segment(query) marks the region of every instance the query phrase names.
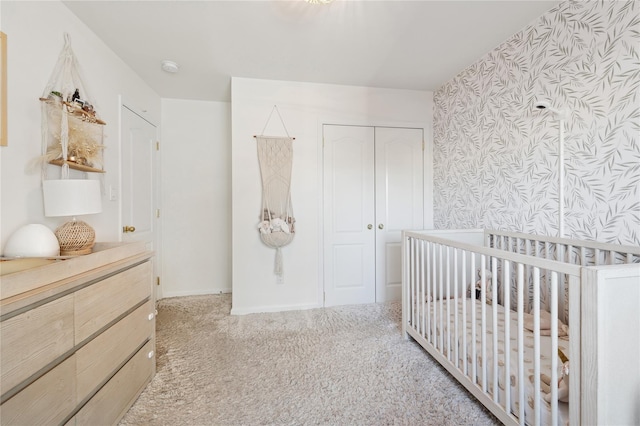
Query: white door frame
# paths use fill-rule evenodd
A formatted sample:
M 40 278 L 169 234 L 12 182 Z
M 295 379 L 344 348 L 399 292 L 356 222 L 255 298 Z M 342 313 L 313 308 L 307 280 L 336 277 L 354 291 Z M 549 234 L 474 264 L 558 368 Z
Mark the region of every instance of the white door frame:
M 318 211 L 324 212 L 324 196 L 323 125 L 361 126 L 405 128 L 418 128 L 423 129 L 425 147 L 423 151 L 424 177 L 423 189 L 424 193 L 424 229 L 433 229 L 433 212 L 434 208 L 433 199 L 433 134 L 432 123 L 424 122 L 371 121 L 367 118 L 348 118 L 332 115 L 318 116 L 316 125 L 317 133 L 317 144 L 318 174 L 317 178 L 320 183 L 320 188 L 318 198 Z M 318 268 L 319 285 L 317 291 L 318 306 L 325 306 L 324 297 L 324 243 L 324 237 L 325 229 L 322 214 L 318 214 L 318 253 L 319 257 Z

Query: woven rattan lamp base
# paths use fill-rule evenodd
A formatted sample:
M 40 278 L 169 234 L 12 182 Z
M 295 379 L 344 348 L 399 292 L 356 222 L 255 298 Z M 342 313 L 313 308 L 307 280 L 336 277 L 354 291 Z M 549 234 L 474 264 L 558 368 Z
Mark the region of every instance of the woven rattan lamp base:
M 91 253 L 95 242 L 95 230 L 84 221 L 79 221 L 74 219 L 74 220 L 68 222 L 56 229 L 55 234 L 58 240 L 60 247 L 60 256 L 82 255 Z

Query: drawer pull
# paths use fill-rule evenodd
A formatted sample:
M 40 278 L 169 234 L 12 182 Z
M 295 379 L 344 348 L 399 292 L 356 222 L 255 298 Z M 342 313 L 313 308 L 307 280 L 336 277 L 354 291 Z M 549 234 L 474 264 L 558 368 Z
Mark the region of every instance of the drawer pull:
M 147 356 L 148 356 L 149 360 L 150 359 L 154 356 L 154 351 L 150 351 Z
M 150 313 L 148 316 L 148 320 L 150 321 L 154 319 L 155 315 L 154 313 Z

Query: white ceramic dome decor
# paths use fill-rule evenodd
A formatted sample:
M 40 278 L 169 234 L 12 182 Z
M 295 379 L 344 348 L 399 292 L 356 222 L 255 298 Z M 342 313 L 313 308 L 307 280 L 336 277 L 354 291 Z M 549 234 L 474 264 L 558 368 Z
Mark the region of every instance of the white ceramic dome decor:
M 47 227 L 41 224 L 28 224 L 19 228 L 11 234 L 5 246 L 3 255 L 6 257 L 47 257 L 58 256 L 60 251 L 59 243 L 54 233 Z

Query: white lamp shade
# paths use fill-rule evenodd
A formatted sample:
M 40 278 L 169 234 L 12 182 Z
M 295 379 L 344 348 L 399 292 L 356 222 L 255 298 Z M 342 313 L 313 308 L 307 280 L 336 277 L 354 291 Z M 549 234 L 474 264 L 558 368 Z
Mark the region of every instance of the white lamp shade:
M 12 233 L 5 246 L 4 252 L 4 256 L 9 257 L 43 257 L 58 256 L 60 250 L 58 240 L 52 231 L 44 225 L 38 224 L 29 224 L 21 227 Z
M 46 217 L 73 216 L 100 213 L 102 209 L 101 200 L 100 182 L 98 180 L 80 179 L 63 179 L 59 180 L 47 180 L 43 181 L 44 208 Z

